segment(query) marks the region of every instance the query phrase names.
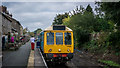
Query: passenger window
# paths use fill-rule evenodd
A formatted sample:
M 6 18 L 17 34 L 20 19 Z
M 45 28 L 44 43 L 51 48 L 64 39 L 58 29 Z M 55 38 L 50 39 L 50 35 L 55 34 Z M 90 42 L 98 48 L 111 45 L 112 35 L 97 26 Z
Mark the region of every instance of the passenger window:
M 56 43 L 57 45 L 62 44 L 63 44 L 63 33 L 56 33 Z
M 54 33 L 47 33 L 47 45 L 51 45 L 54 44 Z
M 65 45 L 71 45 L 71 33 L 65 33 L 64 36 L 65 34 L 64 38 L 65 36 Z

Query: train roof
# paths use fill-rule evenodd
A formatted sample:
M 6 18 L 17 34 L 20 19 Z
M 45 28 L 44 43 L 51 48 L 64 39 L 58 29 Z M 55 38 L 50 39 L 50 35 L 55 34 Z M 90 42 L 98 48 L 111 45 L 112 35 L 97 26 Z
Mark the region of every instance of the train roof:
M 67 31 L 71 31 L 73 30 L 67 27 L 68 26 L 60 25 L 52 25 L 50 26 L 43 31 L 57 30 L 63 30 Z

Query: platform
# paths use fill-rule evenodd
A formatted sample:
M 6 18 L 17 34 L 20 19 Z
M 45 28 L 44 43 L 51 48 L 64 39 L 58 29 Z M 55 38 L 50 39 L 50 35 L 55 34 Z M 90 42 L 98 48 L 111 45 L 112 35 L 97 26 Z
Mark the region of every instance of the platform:
M 31 50 L 28 62 L 28 68 L 30 67 L 31 68 L 47 68 L 46 63 L 39 49 L 40 48 L 36 48 L 36 46 L 34 50 Z

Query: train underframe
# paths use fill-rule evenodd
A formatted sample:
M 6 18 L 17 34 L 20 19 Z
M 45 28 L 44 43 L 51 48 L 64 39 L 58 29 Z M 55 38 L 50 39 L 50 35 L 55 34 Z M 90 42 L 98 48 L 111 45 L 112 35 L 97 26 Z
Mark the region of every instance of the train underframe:
M 60 63 L 65 63 L 73 58 L 73 53 L 46 53 L 48 54 L 44 54 L 44 56 L 47 62 Z

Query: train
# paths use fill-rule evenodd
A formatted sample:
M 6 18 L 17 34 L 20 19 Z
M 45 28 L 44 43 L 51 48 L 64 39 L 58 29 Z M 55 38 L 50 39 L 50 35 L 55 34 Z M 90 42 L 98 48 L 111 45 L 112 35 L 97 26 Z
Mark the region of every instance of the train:
M 73 58 L 74 50 L 74 42 L 73 33 L 72 29 L 69 28 L 63 25 L 51 25 L 51 26 L 40 32 L 39 36 L 38 36 L 40 40 L 40 49 L 46 61 L 50 62 L 54 62 L 58 63 L 57 62 L 61 63 L 65 63 Z

